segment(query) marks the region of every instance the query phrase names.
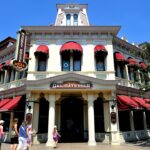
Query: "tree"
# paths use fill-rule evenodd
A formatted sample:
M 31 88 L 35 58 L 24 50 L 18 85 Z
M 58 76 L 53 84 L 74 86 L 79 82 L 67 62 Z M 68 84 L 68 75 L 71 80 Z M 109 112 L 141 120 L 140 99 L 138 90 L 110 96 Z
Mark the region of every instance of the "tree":
M 144 51 L 140 54 L 142 54 L 142 57 L 143 61 L 147 63 L 147 68 L 145 69 L 140 68 L 142 69 L 140 69 L 141 77 L 145 80 L 145 84 L 141 85 L 143 84 L 140 85 L 141 89 L 141 90 L 150 91 L 150 43 L 146 42 L 142 43 L 138 46 Z

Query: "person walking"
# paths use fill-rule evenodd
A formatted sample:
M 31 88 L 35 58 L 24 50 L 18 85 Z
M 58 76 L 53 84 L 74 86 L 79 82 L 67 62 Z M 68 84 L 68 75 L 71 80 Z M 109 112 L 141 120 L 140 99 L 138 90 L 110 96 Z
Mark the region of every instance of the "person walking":
M 4 131 L 3 133 L 3 128 L 4 120 L 0 120 L 0 150 L 1 150 L 1 145 L 3 137 Z
M 27 140 L 29 136 L 29 131 L 28 133 L 29 130 L 28 129 L 27 122 L 23 121 L 25 122 L 22 122 L 22 124 L 19 129 L 19 143 L 17 149 L 18 150 L 23 150 L 21 149 L 26 150 L 27 150 L 28 146 L 27 148 Z
M 12 125 L 10 136 L 11 150 L 16 150 L 18 143 L 18 118 L 14 118 Z
M 60 133 L 59 135 L 56 124 L 54 127 L 53 133 L 54 147 L 55 149 L 57 146 L 57 144 L 60 137 Z

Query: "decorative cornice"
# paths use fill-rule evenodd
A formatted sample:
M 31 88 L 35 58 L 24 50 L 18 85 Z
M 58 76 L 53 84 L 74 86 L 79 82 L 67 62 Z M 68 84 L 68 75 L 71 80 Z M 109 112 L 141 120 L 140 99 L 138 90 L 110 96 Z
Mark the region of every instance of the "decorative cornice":
M 89 33 L 106 34 L 110 34 L 117 35 L 121 27 L 119 26 L 22 26 L 21 28 L 25 30 L 26 32 L 34 34 L 34 33 L 38 33 L 40 34 L 44 33 L 49 34 L 60 34 L 68 32 L 71 33 Z

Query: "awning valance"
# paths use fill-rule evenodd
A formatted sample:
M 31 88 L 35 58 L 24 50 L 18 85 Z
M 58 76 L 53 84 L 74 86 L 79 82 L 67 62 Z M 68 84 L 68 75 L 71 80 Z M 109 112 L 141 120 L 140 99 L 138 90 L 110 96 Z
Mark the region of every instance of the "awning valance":
M 8 60 L 4 62 L 2 66 L 3 69 L 6 69 L 11 66 L 11 61 L 13 60 Z
M 133 100 L 128 96 L 122 95 L 117 95 L 117 100 L 119 105 L 117 106 L 121 109 L 121 106 L 123 108 L 137 108 L 135 109 L 139 108 L 139 104 Z M 120 106 L 120 107 L 119 107 L 119 106 Z
M 132 58 L 128 58 L 127 60 L 130 66 L 131 65 L 138 65 L 137 61 L 136 60 Z
M 60 51 L 61 52 L 73 50 L 74 51 L 78 51 L 82 53 L 83 49 L 81 45 L 79 43 L 71 41 L 72 42 L 68 42 L 62 45 Z
M 150 109 L 150 104 L 147 104 L 145 100 L 143 98 L 135 97 L 131 97 L 131 99 L 132 99 L 140 105 L 142 109 L 143 108 Z
M 107 51 L 104 45 L 96 45 L 94 49 L 95 54 L 96 53 L 100 51 L 108 53 L 107 52 Z
M 9 100 L 8 103 L 7 103 L 2 107 L 0 108 L 0 112 L 11 111 L 16 107 L 21 99 L 22 96 L 16 96 L 18 97 L 14 97 L 14 98 Z
M 126 61 L 126 59 L 124 55 L 119 52 L 116 52 L 114 55 L 116 61 Z
M 48 46 L 44 45 L 39 45 L 41 46 L 38 46 L 34 54 L 35 54 L 36 57 L 38 54 L 42 54 L 41 53 L 46 55 L 49 56 L 49 50 Z
M 0 109 L 2 107 L 12 99 L 2 99 L 0 102 Z
M 147 63 L 146 65 L 144 62 L 139 62 L 140 67 L 144 69 L 148 68 L 147 67 Z

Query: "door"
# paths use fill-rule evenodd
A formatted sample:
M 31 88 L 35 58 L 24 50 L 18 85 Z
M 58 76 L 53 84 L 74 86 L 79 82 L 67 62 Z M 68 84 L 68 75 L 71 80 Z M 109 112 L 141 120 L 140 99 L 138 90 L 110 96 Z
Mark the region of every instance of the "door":
M 81 99 L 70 97 L 71 98 L 67 98 L 63 100 L 62 99 L 61 106 L 61 138 L 62 142 L 79 142 L 83 141 L 83 101 Z

